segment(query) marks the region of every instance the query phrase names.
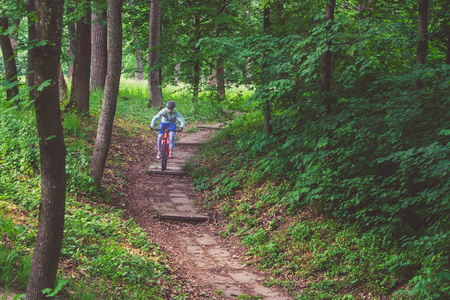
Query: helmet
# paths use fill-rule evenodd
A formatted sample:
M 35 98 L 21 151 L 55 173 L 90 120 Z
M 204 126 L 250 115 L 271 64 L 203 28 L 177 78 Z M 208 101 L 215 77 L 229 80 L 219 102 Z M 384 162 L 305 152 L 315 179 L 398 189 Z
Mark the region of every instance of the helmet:
M 171 100 L 172 101 L 168 101 L 166 105 L 166 106 L 169 110 L 173 110 L 175 107 L 175 102 Z

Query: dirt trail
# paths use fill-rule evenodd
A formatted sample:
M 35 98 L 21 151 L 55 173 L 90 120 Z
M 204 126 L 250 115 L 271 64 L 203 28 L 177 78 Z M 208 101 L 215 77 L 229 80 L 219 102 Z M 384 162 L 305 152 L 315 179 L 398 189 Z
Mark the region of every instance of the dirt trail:
M 242 260 L 242 249 L 231 241 L 220 237 L 220 221 L 213 218 L 209 221 L 208 214 L 212 216 L 216 214 L 203 210 L 201 195 L 193 191 L 193 187 L 188 177 L 179 174 L 167 175 L 171 172 L 162 173 L 158 168 L 160 161 L 156 159 L 155 140 L 145 141 L 132 141 L 128 155 L 134 156 L 126 169 L 128 185 L 126 190 L 124 207 L 126 212 L 137 221 L 139 225 L 147 231 L 150 239 L 160 245 L 163 250 L 168 254 L 179 279 L 188 281 L 192 285 L 186 289 L 191 293 L 193 299 L 236 299 L 238 295 L 263 299 L 276 299 L 280 300 L 292 298 L 279 289 L 264 287 L 263 282 L 264 274 L 245 264 Z M 204 141 L 214 134 L 215 130 L 208 128 L 200 128 L 196 132 L 190 133 L 183 132 L 178 134 L 180 138 L 177 142 L 174 153 L 176 158 L 169 160 L 168 165 L 169 170 L 180 170 L 188 158 L 193 156 L 198 148 L 194 145 Z M 195 224 L 178 221 L 180 220 L 203 221 Z M 173 219 L 179 220 L 174 223 Z

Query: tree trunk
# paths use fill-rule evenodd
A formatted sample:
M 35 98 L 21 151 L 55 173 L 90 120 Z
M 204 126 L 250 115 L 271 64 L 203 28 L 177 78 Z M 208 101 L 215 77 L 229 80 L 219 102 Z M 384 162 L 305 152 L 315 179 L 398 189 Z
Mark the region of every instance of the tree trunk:
M 79 4 L 86 5 L 85 15 L 81 19 L 77 21 L 76 46 L 72 83 L 71 98 L 69 103 L 69 107 L 74 105 L 79 112 L 88 113 L 89 111 L 90 81 L 91 53 L 91 11 L 90 0 L 80 0 Z
M 19 41 L 18 33 L 17 33 L 13 35 L 10 35 L 11 46 L 12 46 L 14 52 L 16 52 L 18 51 Z M 14 20 L 13 21 L 13 25 L 16 29 L 19 28 L 20 24 L 20 19 L 16 19 Z
M 7 99 L 10 100 L 19 94 L 19 90 L 18 83 L 16 62 L 13 49 L 12 47 L 10 38 L 8 36 L 0 35 L 0 44 L 3 56 L 4 63 L 5 67 L 5 73 L 7 82 L 10 83 L 17 82 L 16 84 L 7 90 Z M 0 26 L 4 32 L 6 30 L 9 29 L 8 18 L 4 17 L 0 17 Z
M 142 80 L 144 79 L 143 66 L 143 52 L 139 47 L 139 37 L 137 33 L 135 33 L 134 37 L 136 48 L 136 56 L 137 70 L 136 68 L 137 78 L 138 80 Z
M 418 65 L 425 64 L 427 56 L 428 48 L 427 27 L 428 29 L 428 0 L 422 0 L 419 4 L 419 26 L 418 30 L 419 40 L 417 52 L 417 61 L 416 61 Z
M 161 75 L 160 68 L 155 66 L 159 63 L 160 50 L 159 47 L 160 47 L 161 19 L 161 0 L 153 0 L 150 5 L 149 30 L 149 47 L 150 51 L 148 64 L 149 64 L 148 78 L 149 86 L 149 93 L 150 97 L 148 106 L 163 107 L 163 100 L 161 84 Z
M 66 100 L 66 99 L 68 96 L 68 87 L 67 87 L 63 72 L 61 65 L 60 64 L 59 73 L 59 98 L 60 102 Z
M 419 43 L 418 41 L 417 56 L 416 63 L 419 67 L 425 64 L 427 56 L 428 48 L 427 27 L 428 29 L 428 0 L 422 0 L 419 4 L 419 12 L 418 29 Z M 423 88 L 423 82 L 421 78 L 418 78 L 416 82 L 416 88 Z
M 122 0 L 109 0 L 108 3 L 108 66 L 103 100 L 98 125 L 97 134 L 91 167 L 91 173 L 94 179 L 95 184 L 100 187 L 102 177 L 111 139 L 113 123 L 115 114 L 120 82 L 122 57 Z
M 195 30 L 198 32 L 194 45 L 195 59 L 193 69 L 193 101 L 197 101 L 199 93 L 200 77 L 200 66 L 199 53 L 200 49 L 197 45 L 196 47 L 195 45 L 199 40 L 201 38 L 200 33 L 200 18 L 197 16 L 195 16 Z
M 30 87 L 30 98 L 34 100 L 34 88 L 35 84 L 34 73 L 34 61 L 35 51 L 34 47 L 30 47 L 28 51 L 27 64 L 28 64 L 27 69 L 27 74 L 26 76 L 28 84 L 28 87 Z M 37 37 L 36 29 L 35 20 L 32 15 L 36 13 L 35 0 L 27 0 L 28 24 L 28 40 L 31 41 L 35 40 Z
M 137 69 L 136 71 L 137 75 L 137 79 L 140 80 L 144 80 L 143 63 L 143 51 L 140 49 L 136 49 L 136 55 Z
M 222 57 L 219 57 L 217 60 L 216 76 L 217 82 L 217 93 L 218 99 L 222 101 L 226 99 L 225 80 L 225 78 L 224 61 Z
M 264 104 L 263 106 L 264 120 L 265 128 L 265 132 L 268 137 L 271 135 L 273 129 L 271 123 L 271 104 L 269 99 L 267 99 Z M 265 33 L 265 34 L 269 34 L 270 28 L 270 4 L 268 4 L 264 7 L 263 14 L 263 29 Z M 267 58 L 264 54 L 262 69 L 262 82 L 264 86 L 268 83 L 269 79 L 267 73 L 267 61 L 266 63 Z
M 41 187 L 41 200 L 38 229 L 35 248 L 30 273 L 29 282 L 27 287 L 26 298 L 35 300 L 46 299 L 42 291 L 47 288 L 54 289 L 56 276 L 60 257 L 64 227 L 65 205 L 65 157 L 66 151 L 64 143 L 61 121 L 61 115 L 58 97 L 58 76 L 60 64 L 63 6 L 64 0 L 40 0 L 38 15 L 38 41 L 50 41 L 44 46 L 37 47 L 35 53 L 35 76 L 36 84 L 39 85 L 49 79 L 52 83 L 41 91 L 36 91 L 35 109 L 40 151 Z
M 70 22 L 68 26 L 68 43 L 67 47 L 68 65 L 68 79 L 72 78 L 73 73 L 74 59 L 76 51 L 76 27 L 75 23 L 71 22 Z M 67 10 L 67 14 L 71 14 L 74 12 L 76 4 L 75 5 L 75 0 L 66 0 L 67 4 L 66 6 Z
M 139 35 L 136 31 L 136 28 L 133 28 L 134 38 L 134 43 L 136 48 L 135 53 L 136 53 L 136 57 L 137 69 L 136 67 L 137 78 L 138 80 L 142 80 L 144 79 L 143 66 L 143 52 L 140 48 L 139 39 Z
M 330 95 L 331 87 L 331 78 L 332 62 L 331 51 L 330 49 L 332 44 L 330 39 L 326 40 L 327 50 L 325 53 L 322 63 L 321 86 L 323 94 L 323 101 L 326 108 L 328 114 L 331 114 L 331 105 L 332 99 Z M 334 20 L 335 0 L 330 0 L 326 7 L 326 14 L 325 12 L 327 22 Z M 327 32 L 331 32 L 331 26 L 330 23 L 327 27 Z
M 106 10 L 101 15 L 97 15 L 93 14 L 92 17 L 93 22 L 92 29 L 92 74 L 91 85 L 93 90 L 96 90 L 98 88 L 104 89 L 105 85 L 107 64 L 107 27 L 105 23 L 107 16 Z
M 446 64 L 449 65 L 450 63 L 450 31 L 448 31 L 447 34 L 447 47 L 446 60 Z

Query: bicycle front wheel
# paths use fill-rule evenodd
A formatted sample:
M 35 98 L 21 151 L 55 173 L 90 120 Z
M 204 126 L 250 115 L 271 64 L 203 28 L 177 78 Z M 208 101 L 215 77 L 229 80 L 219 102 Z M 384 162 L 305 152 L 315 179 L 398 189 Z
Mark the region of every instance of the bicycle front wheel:
M 167 152 L 167 144 L 163 142 L 161 146 L 161 165 L 162 171 L 165 171 L 167 166 L 167 161 L 168 157 Z

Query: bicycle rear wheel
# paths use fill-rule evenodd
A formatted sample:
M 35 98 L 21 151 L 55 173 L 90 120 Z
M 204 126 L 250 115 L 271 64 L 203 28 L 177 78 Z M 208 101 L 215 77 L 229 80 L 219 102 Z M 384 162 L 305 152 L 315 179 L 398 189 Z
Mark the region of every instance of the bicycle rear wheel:
M 167 161 L 168 157 L 167 152 L 167 144 L 163 142 L 161 145 L 161 165 L 162 171 L 165 171 L 167 166 Z

